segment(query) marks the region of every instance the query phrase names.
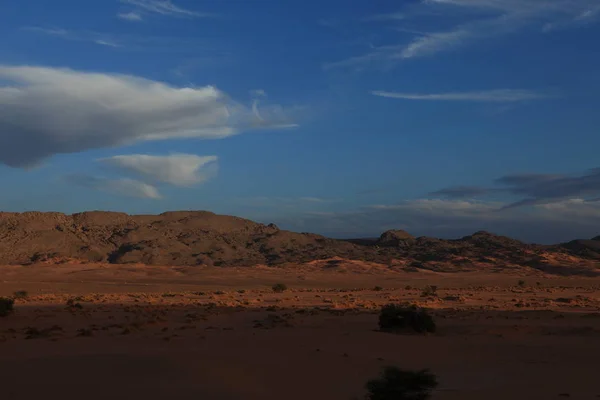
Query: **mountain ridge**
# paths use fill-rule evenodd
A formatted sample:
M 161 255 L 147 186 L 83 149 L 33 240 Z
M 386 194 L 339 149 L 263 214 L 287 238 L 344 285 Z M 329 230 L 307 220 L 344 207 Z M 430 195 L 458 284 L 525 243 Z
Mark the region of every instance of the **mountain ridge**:
M 66 262 L 74 260 L 115 264 L 139 264 L 173 266 L 241 266 L 264 265 L 275 266 L 293 263 L 303 263 L 335 257 L 443 271 L 454 271 L 472 268 L 506 268 L 525 266 L 544 270 L 548 267 L 568 274 L 583 268 L 590 273 L 600 272 L 600 237 L 574 240 L 570 242 L 551 245 L 528 244 L 508 237 L 482 231 L 456 239 L 442 239 L 427 237 L 415 237 L 402 230 L 390 230 L 382 233 L 379 238 L 363 239 L 334 239 L 311 233 L 300 233 L 282 230 L 273 224 L 266 225 L 238 217 L 217 214 L 207 211 L 172 211 L 154 215 L 131 215 L 119 212 L 91 211 L 68 215 L 63 213 L 30 211 L 22 213 L 0 212 L 0 265 L 15 264 L 25 265 L 42 262 Z

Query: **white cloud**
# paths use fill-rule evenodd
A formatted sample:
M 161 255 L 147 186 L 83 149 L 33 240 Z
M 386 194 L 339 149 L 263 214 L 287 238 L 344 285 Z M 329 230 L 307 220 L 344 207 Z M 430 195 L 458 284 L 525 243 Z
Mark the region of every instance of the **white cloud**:
M 459 46 L 474 35 L 473 31 L 463 28 L 459 28 L 459 29 L 452 31 L 427 34 L 419 37 L 413 41 L 407 46 L 402 49 L 398 54 L 394 55 L 394 58 L 407 59 L 437 53 L 437 52 Z
M 397 204 L 387 205 L 375 205 L 368 207 L 376 210 L 399 211 L 407 211 L 428 213 L 436 215 L 446 215 L 450 214 L 466 216 L 475 214 L 479 215 L 482 213 L 493 212 L 503 205 L 502 203 L 461 200 L 429 199 L 418 199 L 414 200 L 408 200 Z
M 575 218 L 583 221 L 587 221 L 591 224 L 597 224 L 600 217 L 600 201 L 596 200 L 587 200 L 579 198 L 573 198 L 560 201 L 556 201 L 551 203 L 539 204 L 534 205 L 535 208 L 539 210 L 546 211 L 549 217 L 565 219 L 570 219 Z
M 138 154 L 122 155 L 101 159 L 99 161 L 127 172 L 133 173 L 142 177 L 144 181 L 168 183 L 173 185 L 185 187 L 190 186 L 204 182 L 212 177 L 216 174 L 218 157 L 216 156 L 199 156 L 191 154 L 174 154 L 166 156 L 157 156 Z
M 266 97 L 267 95 L 265 91 L 266 90 L 260 89 L 256 89 L 250 91 L 251 96 L 256 97 Z
M 99 45 L 117 48 L 118 47 L 124 47 L 120 44 L 117 44 L 115 40 L 109 35 L 91 32 L 76 32 L 70 31 L 60 28 L 48 28 L 31 26 L 28 26 L 21 28 L 22 30 L 36 33 L 55 37 L 70 41 L 89 42 Z
M 160 36 L 120 33 L 112 33 L 82 30 L 69 30 L 53 27 L 49 28 L 45 27 L 25 26 L 20 29 L 23 31 L 49 36 L 58 39 L 76 42 L 86 42 L 96 44 L 105 45 L 108 43 L 116 44 L 115 49 L 125 49 L 129 52 L 134 51 L 148 51 L 166 53 L 180 53 L 195 57 L 194 60 L 199 61 L 204 64 L 208 61 L 214 62 L 215 59 L 223 59 L 229 57 L 229 53 L 215 46 L 213 41 L 200 37 Z M 199 58 L 197 54 L 203 54 Z
M 148 12 L 151 12 L 163 15 L 183 17 L 208 17 L 212 15 L 198 12 L 186 9 L 176 5 L 169 0 L 120 0 L 121 2 L 135 6 Z
M 325 203 L 333 201 L 331 199 L 327 199 L 316 197 L 302 197 L 298 200 L 315 203 Z
M 471 92 L 457 92 L 434 94 L 416 94 L 380 91 L 372 91 L 371 93 L 376 96 L 409 100 L 449 101 L 463 101 L 486 102 L 516 102 L 530 100 L 543 99 L 549 97 L 542 94 L 527 90 L 501 89 L 494 90 Z
M 113 42 L 108 41 L 99 39 L 94 41 L 96 42 L 94 43 L 101 45 L 111 47 L 120 47 L 120 45 Z
M 256 114 L 257 108 L 238 103 L 213 86 L 177 88 L 163 83 L 131 76 L 100 73 L 79 72 L 68 69 L 22 66 L 0 66 L 0 82 L 9 82 L 0 87 L 0 163 L 18 167 L 31 166 L 50 156 L 60 153 L 73 153 L 95 148 L 112 147 L 142 141 L 189 138 L 208 139 L 219 139 L 253 129 L 286 128 L 295 126 L 280 106 L 265 106 L 260 108 L 260 119 Z
M 560 27 L 574 26 L 596 21 L 600 15 L 600 7 L 597 0 L 425 0 L 415 5 L 407 5 L 407 12 L 377 16 L 382 23 L 397 23 L 393 15 L 401 15 L 405 21 L 409 21 L 413 24 L 418 24 L 420 16 L 427 15 L 429 20 L 438 18 L 443 24 L 443 19 L 451 13 L 462 17 L 463 21 L 448 30 L 430 33 L 419 32 L 412 41 L 372 48 L 367 53 L 344 60 L 326 64 L 324 68 L 363 68 L 367 66 L 393 65 L 403 60 L 429 56 L 446 51 L 454 50 L 483 39 L 521 32 L 530 27 L 539 27 L 539 31 L 548 31 Z
M 48 28 L 32 26 L 26 26 L 21 28 L 23 30 L 27 31 L 40 33 L 48 35 L 59 36 L 66 36 L 70 34 L 67 30 L 60 28 Z
M 126 13 L 118 13 L 117 16 L 118 18 L 130 21 L 140 21 L 143 19 L 141 15 L 139 13 L 135 12 L 130 12 Z
M 86 175 L 72 175 L 65 178 L 70 183 L 79 186 L 107 192 L 113 194 L 129 197 L 156 199 L 160 199 L 161 196 L 157 188 L 149 184 L 139 181 L 127 178 L 115 179 L 111 179 Z

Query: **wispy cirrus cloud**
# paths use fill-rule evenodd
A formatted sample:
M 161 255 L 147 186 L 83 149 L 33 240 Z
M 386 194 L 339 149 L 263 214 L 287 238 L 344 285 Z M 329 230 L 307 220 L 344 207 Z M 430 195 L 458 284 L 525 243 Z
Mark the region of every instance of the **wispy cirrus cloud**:
M 545 99 L 551 97 L 548 95 L 527 90 L 505 89 L 496 89 L 496 90 L 465 92 L 458 92 L 427 94 L 420 94 L 382 91 L 372 91 L 371 94 L 382 97 L 409 100 L 436 101 L 461 101 L 484 102 L 518 102 L 523 101 Z
M 404 41 L 404 36 L 398 39 L 397 44 L 373 47 L 366 53 L 343 60 L 325 64 L 324 69 L 341 68 L 362 69 L 375 66 L 390 66 L 405 60 L 435 55 L 441 52 L 452 51 L 491 37 L 495 37 L 522 32 L 527 28 L 538 27 L 540 32 L 552 30 L 557 27 L 565 28 L 595 22 L 600 18 L 600 7 L 596 0 L 426 0 L 416 4 L 408 5 L 405 12 L 376 15 L 371 18 L 386 23 L 419 25 L 420 18 L 425 15 L 430 19 L 439 19 L 442 23 L 447 15 L 461 17 L 462 22 L 446 30 L 427 32 L 427 29 L 403 29 L 404 25 L 399 27 L 402 32 L 420 32 L 412 40 Z M 401 21 L 394 17 L 402 15 Z
M 120 47 L 122 46 L 118 44 L 110 41 L 98 39 L 94 41 L 95 43 L 103 46 L 114 47 Z
M 135 12 L 131 11 L 133 12 L 122 13 L 118 13 L 117 16 L 118 18 L 129 21 L 142 21 L 143 19 L 140 13 L 139 12 Z
M 21 28 L 22 31 L 47 36 L 52 38 L 75 42 L 85 42 L 100 45 L 122 51 L 135 52 L 141 51 L 159 53 L 177 53 L 193 55 L 199 53 L 203 54 L 202 58 L 204 64 L 218 60 L 229 55 L 220 48 L 218 43 L 200 38 L 143 35 L 131 34 L 119 34 L 102 32 L 69 30 L 55 27 L 48 27 L 26 26 Z
M 21 28 L 21 30 L 54 37 L 70 41 L 95 43 L 93 44 L 110 47 L 125 47 L 121 44 L 111 35 L 94 32 L 77 32 L 59 28 L 51 28 L 32 26 L 26 26 Z
M 144 182 L 165 183 L 182 187 L 187 187 L 202 183 L 215 176 L 217 172 L 218 156 L 200 156 L 192 154 L 173 154 L 165 156 L 161 156 L 141 154 L 132 154 L 128 155 L 121 155 L 100 159 L 97 161 L 116 168 L 121 171 L 139 176 Z
M 0 66 L 0 80 L 3 84 L 0 88 L 0 163 L 16 167 L 32 166 L 55 154 L 64 153 L 74 153 L 97 148 L 112 147 L 144 141 L 191 138 L 202 139 L 218 139 L 257 129 L 282 129 L 297 126 L 288 114 L 287 110 L 277 105 L 266 104 L 261 106 L 243 104 L 234 100 L 215 87 L 174 87 L 167 84 L 138 77 L 114 74 L 81 72 L 67 69 L 25 66 Z M 256 114 L 260 110 L 260 119 Z
M 169 0 L 120 0 L 121 2 L 135 7 L 140 10 L 167 16 L 200 18 L 203 17 L 210 17 L 215 15 L 191 10 L 178 6 Z
M 66 182 L 76 186 L 97 190 L 120 196 L 153 199 L 161 199 L 162 197 L 158 190 L 155 186 L 136 180 L 125 178 L 112 179 L 108 178 L 81 174 L 73 174 L 65 177 Z
M 378 14 L 368 16 L 363 19 L 365 21 L 369 21 L 373 22 L 378 21 L 400 21 L 405 19 L 406 15 L 404 13 L 398 12 L 394 12 L 396 13 Z

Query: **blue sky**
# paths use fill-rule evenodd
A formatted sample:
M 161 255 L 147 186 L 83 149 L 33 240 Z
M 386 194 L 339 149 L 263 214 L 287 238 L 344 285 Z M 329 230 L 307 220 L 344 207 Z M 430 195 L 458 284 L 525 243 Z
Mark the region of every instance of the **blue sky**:
M 7 211 L 43 210 L 71 213 L 97 208 L 138 214 L 180 209 L 201 209 L 279 224 L 281 228 L 317 232 L 337 237 L 372 236 L 392 228 L 405 229 L 416 235 L 456 237 L 484 229 L 530 241 L 549 242 L 600 235 L 600 157 L 600 53 L 596 42 L 600 34 L 600 0 L 524 0 L 300 1 L 28 0 L 0 3 L 0 181 L 3 186 L 0 209 Z

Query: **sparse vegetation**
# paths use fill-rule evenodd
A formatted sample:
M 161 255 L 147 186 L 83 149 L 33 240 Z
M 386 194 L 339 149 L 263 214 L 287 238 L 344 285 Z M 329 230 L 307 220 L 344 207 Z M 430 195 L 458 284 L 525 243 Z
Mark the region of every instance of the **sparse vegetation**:
M 70 310 L 81 309 L 84 307 L 78 302 L 75 302 L 75 299 L 68 299 L 66 303 L 67 308 L 72 309 Z
M 48 338 L 52 336 L 54 332 L 61 332 L 64 330 L 60 326 L 54 325 L 53 327 L 40 329 L 36 327 L 27 327 L 24 329 L 25 339 L 31 339 Z
M 23 299 L 28 297 L 28 292 L 24 290 L 22 290 L 14 292 L 13 297 L 15 299 Z
M 432 390 L 438 386 L 437 377 L 427 370 L 411 371 L 404 370 L 394 367 L 385 367 L 380 378 L 368 381 L 366 385 L 368 392 L 366 399 L 371 400 L 425 400 L 430 398 Z
M 518 286 L 522 288 L 526 286 L 526 282 L 523 280 L 519 280 L 518 282 Z
M 286 291 L 288 289 L 286 285 L 282 283 L 278 283 L 272 286 L 272 288 L 273 292 L 277 293 L 281 293 Z
M 426 310 L 415 305 L 403 305 L 389 304 L 382 307 L 379 317 L 379 327 L 381 331 L 397 333 L 405 332 L 428 333 L 434 333 L 436 330 L 436 325 L 434 319 Z
M 372 289 L 375 291 L 382 291 L 383 289 L 384 288 L 380 286 L 376 286 Z
M 421 295 L 421 297 L 437 297 L 437 291 L 438 287 L 435 285 L 428 285 L 423 288 Z
M 12 313 L 14 310 L 14 299 L 10 298 L 0 297 L 0 317 L 5 317 Z
M 78 330 L 77 336 L 84 337 L 89 337 L 93 336 L 93 332 L 92 329 L 84 328 L 82 328 Z

